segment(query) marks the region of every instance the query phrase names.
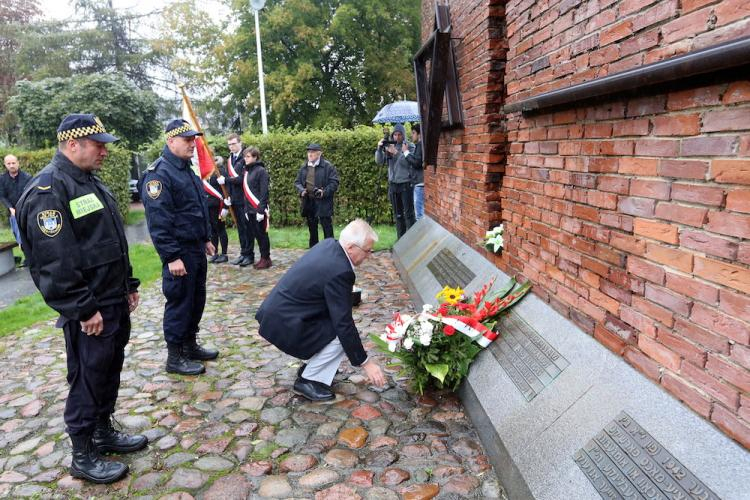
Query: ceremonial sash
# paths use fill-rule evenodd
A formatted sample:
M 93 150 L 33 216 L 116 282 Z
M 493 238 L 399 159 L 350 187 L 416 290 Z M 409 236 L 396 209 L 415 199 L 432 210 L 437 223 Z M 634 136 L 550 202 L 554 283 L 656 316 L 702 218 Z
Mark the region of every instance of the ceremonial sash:
M 243 192 L 245 197 L 252 207 L 257 211 L 260 203 L 260 201 L 254 193 L 250 190 L 248 183 L 248 172 L 245 172 L 243 179 Z M 264 211 L 264 229 L 267 233 L 270 226 L 269 221 L 269 210 L 267 206 Z
M 224 206 L 224 198 L 221 193 L 212 186 L 208 180 L 205 179 L 202 181 L 204 189 L 209 195 L 214 197 L 220 200 L 220 204 L 219 211 L 223 210 Z
M 234 178 L 238 177 L 238 173 L 236 171 L 233 166 L 232 154 L 230 154 L 227 164 L 228 166 L 228 171 L 230 178 Z

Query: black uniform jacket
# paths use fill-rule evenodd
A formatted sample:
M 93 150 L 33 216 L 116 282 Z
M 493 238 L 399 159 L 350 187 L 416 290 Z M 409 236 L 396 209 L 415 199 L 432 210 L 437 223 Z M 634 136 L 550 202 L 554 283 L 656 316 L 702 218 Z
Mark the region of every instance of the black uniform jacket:
M 192 170 L 190 160 L 183 160 L 177 157 L 165 146 L 161 157 L 148 167 L 139 181 L 139 189 L 146 211 L 146 218 L 152 241 L 163 263 L 167 264 L 181 257 L 185 247 L 195 248 L 196 244 L 209 241 L 210 233 L 210 225 L 207 206 L 201 179 Z
M 232 156 L 231 152 L 227 160 L 226 182 L 231 199 L 233 205 L 239 207 L 243 206 L 241 201 L 244 197 L 243 193 L 242 182 L 246 166 L 244 160 L 240 152 L 232 163 L 233 168 L 238 175 L 235 178 L 230 176 L 228 168 L 228 164 L 231 160 Z
M 269 199 L 269 175 L 262 162 L 256 162 L 246 167 L 247 173 L 246 186 L 258 200 L 258 208 L 254 207 L 244 192 L 244 207 L 246 213 L 253 216 L 258 213 L 263 214 L 268 207 Z
M 51 162 L 32 180 L 18 202 L 17 213 L 23 246 L 29 265 L 31 276 L 47 304 L 68 319 L 82 321 L 90 319 L 102 306 L 125 302 L 128 294 L 136 291 L 139 283 L 132 275 L 124 229 L 114 196 L 95 175 L 82 171 L 58 151 Z
M 280 280 L 261 305 L 255 316 L 260 326 L 259 334 L 285 353 L 301 359 L 309 359 L 337 336 L 352 365 L 360 366 L 367 358 L 352 316 L 352 287 L 355 281 L 355 275 L 348 258 L 338 241 L 328 238 L 317 244 L 299 259 Z
M 332 217 L 334 205 L 333 200 L 339 185 L 339 179 L 338 174 L 334 166 L 322 157 L 321 157 L 318 165 L 315 169 L 315 187 L 323 189 L 324 194 L 322 198 L 314 198 L 312 192 L 302 199 L 302 211 L 304 216 L 327 217 Z M 306 161 L 301 167 L 298 173 L 295 183 L 295 187 L 300 195 L 305 188 L 308 165 Z
M 18 200 L 32 177 L 27 173 L 19 170 L 15 178 L 11 177 L 7 171 L 5 174 L 0 175 L 0 201 L 7 209 L 15 208 Z

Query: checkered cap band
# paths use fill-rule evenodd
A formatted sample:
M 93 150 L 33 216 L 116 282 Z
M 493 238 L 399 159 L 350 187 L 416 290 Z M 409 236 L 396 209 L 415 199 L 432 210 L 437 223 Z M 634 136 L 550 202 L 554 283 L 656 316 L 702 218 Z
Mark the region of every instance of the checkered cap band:
M 180 127 L 171 130 L 167 132 L 166 133 L 166 137 L 169 138 L 174 137 L 185 132 L 191 131 L 192 127 L 188 124 L 185 124 Z
M 63 131 L 57 133 L 58 142 L 62 142 L 71 139 L 75 139 L 92 135 L 98 134 L 107 133 L 104 127 L 99 124 L 89 126 L 76 128 Z

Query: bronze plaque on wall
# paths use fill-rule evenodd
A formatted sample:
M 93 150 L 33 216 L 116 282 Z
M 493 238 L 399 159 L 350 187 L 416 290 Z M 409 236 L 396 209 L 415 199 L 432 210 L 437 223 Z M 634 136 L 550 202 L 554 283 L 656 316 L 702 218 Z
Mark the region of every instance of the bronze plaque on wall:
M 477 276 L 472 271 L 457 258 L 453 252 L 444 247 L 427 265 L 427 267 L 438 282 L 441 287 L 446 286 L 453 288 L 459 287 L 463 289 Z

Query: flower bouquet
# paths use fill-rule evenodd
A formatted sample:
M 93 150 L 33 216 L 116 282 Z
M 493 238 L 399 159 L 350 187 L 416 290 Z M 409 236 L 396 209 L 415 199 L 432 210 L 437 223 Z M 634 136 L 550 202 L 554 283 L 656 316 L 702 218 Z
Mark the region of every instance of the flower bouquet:
M 384 334 L 378 335 L 372 334 L 371 338 L 378 348 L 398 359 L 394 365 L 402 367 L 401 373 L 410 375 L 417 391 L 421 394 L 431 382 L 438 387 L 456 390 L 468 372 L 471 363 L 478 353 L 501 334 L 495 329 L 500 316 L 521 299 L 531 289 L 531 283 L 519 284 L 513 278 L 500 290 L 488 293 L 494 283 L 494 278 L 469 299 L 460 288 L 444 287 L 436 297 L 441 304 L 436 308 L 428 304 L 424 305 L 421 312 L 414 316 L 396 313 L 392 322 L 386 326 Z
M 501 224 L 488 231 L 486 231 L 484 239 L 484 244 L 486 249 L 495 253 L 497 253 L 504 248 L 504 242 L 503 238 L 504 230 L 503 224 Z

